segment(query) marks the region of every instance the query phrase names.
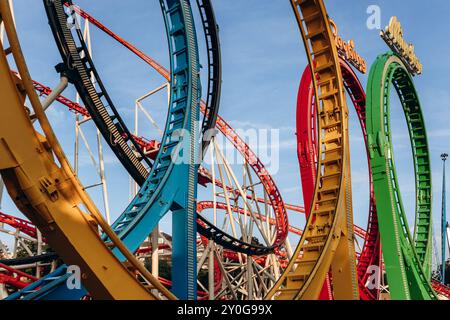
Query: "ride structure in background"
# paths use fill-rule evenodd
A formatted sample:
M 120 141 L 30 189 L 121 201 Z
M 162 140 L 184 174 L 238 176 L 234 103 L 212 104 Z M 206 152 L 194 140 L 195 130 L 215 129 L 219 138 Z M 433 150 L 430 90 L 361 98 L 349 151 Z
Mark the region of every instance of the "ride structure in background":
M 284 206 L 275 185 L 271 179 L 263 165 L 251 151 L 250 149 L 234 131 L 223 119 L 219 118 L 218 127 L 222 133 L 226 134 L 227 138 L 235 145 L 247 160 L 256 173 L 257 172 L 269 196 L 270 201 L 275 205 L 276 211 L 283 213 L 277 215 L 277 222 L 281 219 L 286 219 Z M 239 252 L 256 253 L 274 249 L 252 245 L 232 238 L 221 232 L 213 231 L 218 229 L 215 227 L 211 229 L 211 223 L 203 219 L 202 223 L 198 225 L 201 233 L 202 228 L 207 227 L 204 232 L 212 239 L 226 247 L 231 248 Z M 77 7 L 73 8 L 88 20 L 115 39 L 119 41 L 129 49 L 158 70 L 163 76 L 169 79 L 168 72 L 149 57 L 144 54 L 139 50 L 116 35 L 85 12 Z M 60 96 L 56 99 L 63 104 L 69 107 L 69 109 L 86 117 L 89 116 L 85 108 L 73 102 L 64 97 Z M 139 142 L 146 150 L 146 154 L 151 151 L 150 158 L 159 147 L 159 143 L 141 138 L 135 137 L 135 140 Z M 42 94 L 47 95 L 52 93 L 50 89 L 34 81 L 35 88 Z M 200 173 L 200 177 L 204 180 L 211 180 L 206 176 Z M 285 228 L 286 223 L 278 223 L 279 228 Z M 202 111 L 205 112 L 206 108 L 202 102 Z M 279 245 L 283 240 L 274 241 Z M 276 234 L 279 240 L 279 233 Z M 47 294 L 46 297 L 52 297 Z M 286 232 L 281 233 L 286 235 Z
M 53 132 L 33 86 L 18 40 L 8 0 L 0 2 L 0 12 L 10 48 L 3 48 L 0 57 L 1 87 L 6 89 L 1 101 L 3 110 L 9 110 L 8 115 L 2 118 L 2 129 L 0 133 L 2 140 L 0 173 L 11 197 L 18 207 L 41 231 L 49 243 L 62 257 L 66 262 L 80 266 L 83 270 L 84 283 L 93 294 L 100 298 L 131 299 L 156 299 L 157 297 L 145 288 L 115 256 L 102 240 L 93 225 L 102 229 L 111 239 L 112 246 L 118 249 L 121 253 L 149 285 L 160 291 L 162 295 L 172 298 L 172 294 L 155 279 L 148 272 L 124 246 L 104 220 L 72 171 L 68 162 Z M 37 133 L 33 127 L 30 116 L 24 106 L 25 98 L 29 99 L 44 135 Z M 7 55 L 12 55 L 21 78 L 11 73 Z M 60 167 L 56 164 L 54 157 L 58 160 Z M 81 210 L 81 205 L 87 212 Z M 8 123 L 16 124 L 11 127 Z
M 297 104 L 298 153 L 305 206 L 287 205 L 264 164 L 230 125 L 218 115 L 221 93 L 222 70 L 218 24 L 210 0 L 196 0 L 205 39 L 208 65 L 205 102 L 201 98 L 199 53 L 192 11 L 189 0 L 160 0 L 168 38 L 171 67 L 169 71 L 143 52 L 116 34 L 69 0 L 43 1 L 63 63 L 56 68 L 61 75 L 61 83 L 53 90 L 30 78 L 19 45 L 8 0 L 0 0 L 0 11 L 8 38 L 0 57 L 1 88 L 7 93 L 0 101 L 5 110 L 4 124 L 17 123 L 17 127 L 0 126 L 0 170 L 12 199 L 31 222 L 1 214 L 0 221 L 33 242 L 51 246 L 57 251 L 19 259 L 0 260 L 0 289 L 12 299 L 200 299 L 351 299 L 378 300 L 386 289 L 392 299 L 435 299 L 435 293 L 450 298 L 450 289 L 431 278 L 431 171 L 425 125 L 410 74 L 421 74 L 422 66 L 412 50 L 403 55 L 406 44 L 398 19 L 392 19 L 382 36 L 394 52 L 378 58 L 371 70 L 367 101 L 361 83 L 349 64 L 365 74 L 366 62 L 356 53 L 353 41 L 345 42 L 338 34 L 336 24 L 329 18 L 322 0 L 290 1 L 303 38 L 310 65 L 303 74 Z M 90 53 L 90 40 L 77 24 L 79 16 L 95 26 L 143 60 L 164 77 L 170 95 L 165 129 L 161 139 L 147 139 L 128 129 L 101 80 Z M 141 188 L 122 215 L 109 227 L 72 171 L 44 113 L 55 100 L 76 114 L 92 120 L 126 171 Z M 414 236 L 410 236 L 396 177 L 389 120 L 389 96 L 391 82 L 399 93 L 412 140 L 417 196 Z M 364 137 L 369 165 L 370 204 L 367 231 L 353 224 L 348 116 L 345 89 L 356 110 Z M 216 137 L 220 132 L 244 158 L 242 179 L 234 171 L 221 150 Z M 59 257 L 66 263 L 81 266 L 83 289 L 69 291 L 66 283 L 71 274 L 68 265 L 56 267 Z M 62 96 L 68 80 L 74 84 L 85 107 Z M 306 214 L 307 222 L 305 228 L 289 225 L 287 211 Z M 172 215 L 172 236 L 159 232 L 158 222 L 170 211 Z M 158 276 L 158 256 L 165 262 L 170 261 L 172 278 Z M 202 200 L 197 195 L 198 184 L 212 191 L 213 199 Z M 27 262 L 36 269 L 36 277 L 23 272 L 19 264 Z M 292 238 L 301 238 L 295 251 L 291 247 Z M 381 286 L 384 269 L 389 285 Z M 211 165 L 200 162 L 209 155 L 213 161 Z M 47 97 L 41 104 L 35 92 Z M 362 249 L 354 236 L 359 236 L 364 242 Z M 19 71 L 9 71 L 14 61 Z M 224 218 L 222 225 L 218 220 L 218 211 Z M 30 103 L 34 113 L 29 112 L 25 103 Z M 377 82 L 385 89 L 377 93 Z M 202 114 L 201 128 L 195 127 Z M 26 137 L 16 144 L 16 136 Z M 382 119 L 376 118 L 382 110 Z
M 225 120 L 217 115 L 219 109 L 221 85 L 221 66 L 219 33 L 217 24 L 210 0 L 197 1 L 207 43 L 208 67 L 208 96 L 207 101 L 200 100 L 200 109 L 204 117 L 202 128 L 203 155 L 214 133 L 214 128 L 218 129 L 233 145 L 242 155 L 256 173 L 266 189 L 272 206 L 276 212 L 277 226 L 277 236 L 273 244 L 267 247 L 244 242 L 225 233 L 211 223 L 200 216 L 199 218 L 203 223 L 197 225 L 198 231 L 203 235 L 231 250 L 253 255 L 259 255 L 274 251 L 278 247 L 282 245 L 287 235 L 287 213 L 278 188 L 262 162 L 245 142 Z M 69 8 L 75 12 L 128 49 L 153 68 L 168 81 L 171 81 L 170 72 L 149 56 L 119 36 L 78 6 L 74 5 Z M 200 170 L 201 180 L 209 180 L 208 176 L 202 175 L 206 171 Z M 79 42 L 85 42 L 80 36 Z

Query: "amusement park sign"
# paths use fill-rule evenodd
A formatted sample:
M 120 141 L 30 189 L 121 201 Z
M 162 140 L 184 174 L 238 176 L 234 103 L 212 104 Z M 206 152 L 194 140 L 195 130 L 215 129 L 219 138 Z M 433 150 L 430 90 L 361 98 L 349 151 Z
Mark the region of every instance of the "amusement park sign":
M 367 69 L 366 61 L 355 51 L 355 44 L 353 40 L 346 41 L 341 38 L 338 33 L 338 29 L 334 21 L 330 19 L 330 22 L 332 29 L 333 34 L 338 51 L 339 56 L 343 59 L 349 63 L 359 71 L 364 74 L 366 73 Z
M 389 24 L 380 34 L 383 40 L 384 40 L 394 53 L 398 55 L 402 60 L 412 75 L 420 75 L 423 70 L 423 66 L 414 51 L 414 46 L 406 41 L 403 37 L 403 30 L 399 21 L 397 17 L 393 16 L 390 20 Z

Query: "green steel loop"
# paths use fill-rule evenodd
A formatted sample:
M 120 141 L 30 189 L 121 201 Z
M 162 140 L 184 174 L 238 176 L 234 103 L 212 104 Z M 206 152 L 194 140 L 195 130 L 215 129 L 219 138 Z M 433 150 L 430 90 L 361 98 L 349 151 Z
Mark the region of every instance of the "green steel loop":
M 377 200 L 377 207 L 385 267 L 390 290 L 391 298 L 395 300 L 406 300 L 437 299 L 430 283 L 431 261 L 432 194 L 431 185 L 431 170 L 426 129 L 418 95 L 411 76 L 402 62 L 393 52 L 378 56 L 370 71 L 367 92 L 367 130 L 375 195 Z M 411 235 L 402 201 L 396 171 L 390 121 L 390 104 L 391 83 L 395 89 L 399 97 L 405 116 L 410 138 L 413 155 L 416 186 L 416 218 L 413 238 Z

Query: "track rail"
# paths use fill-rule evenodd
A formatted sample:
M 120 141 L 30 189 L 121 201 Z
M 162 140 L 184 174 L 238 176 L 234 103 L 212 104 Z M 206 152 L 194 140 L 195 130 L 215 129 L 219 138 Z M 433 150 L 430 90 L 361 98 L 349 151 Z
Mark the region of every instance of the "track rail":
M 369 148 L 367 140 L 366 129 L 366 96 L 363 88 L 358 78 L 355 73 L 345 61 L 341 59 L 341 67 L 345 88 L 348 94 L 351 99 L 357 113 L 366 146 L 369 172 L 370 201 L 369 206 L 369 212 L 367 232 L 365 232 L 363 248 L 358 260 L 358 264 L 357 268 L 359 281 L 361 299 L 366 300 L 378 300 L 379 293 L 378 289 L 369 290 L 365 285 L 369 277 L 368 270 L 369 266 L 381 266 L 380 241 L 376 208 L 370 164 Z M 302 77 L 299 89 L 297 108 L 297 131 L 298 153 L 302 182 L 303 197 L 305 204 L 305 208 L 309 208 L 314 191 L 314 183 L 317 167 L 317 146 L 314 141 L 317 141 L 317 132 L 315 126 L 317 122 L 315 105 L 313 97 L 314 95 L 310 69 L 306 68 Z M 358 233 L 358 227 L 355 226 L 355 233 Z
M 4 113 L 0 120 L 0 137 L 2 142 L 0 149 L 0 172 L 11 197 L 18 207 L 42 232 L 51 246 L 58 251 L 66 262 L 79 266 L 82 271 L 85 285 L 97 299 L 156 299 L 116 257 L 99 237 L 97 227 L 102 229 L 112 240 L 113 244 L 150 286 L 157 290 L 167 298 L 174 298 L 136 259 L 125 247 L 106 223 L 74 174 L 56 138 L 35 91 L 20 47 L 8 1 L 1 0 L 0 5 L 0 14 L 4 24 L 10 48 L 2 48 L 0 55 L 0 85 L 2 92 L 1 107 Z M 39 134 L 34 128 L 24 105 L 26 98 L 30 102 L 44 135 Z M 11 73 L 6 54 L 11 54 L 18 69 L 20 78 Z
M 319 117 L 318 124 L 318 169 L 316 179 L 316 187 L 305 231 L 289 264 L 282 276 L 267 297 L 285 300 L 300 299 L 317 299 L 320 293 L 330 267 L 334 270 L 333 277 L 335 297 L 339 299 L 359 299 L 358 286 L 356 278 L 351 201 L 349 190 L 350 177 L 349 170 L 348 129 L 348 116 L 345 101 L 343 84 L 337 52 L 325 7 L 323 1 L 317 0 L 304 1 L 290 0 L 300 29 L 312 72 Z M 333 260 L 335 254 L 341 257 Z
M 432 284 L 433 288 L 437 294 L 439 294 L 447 298 L 448 299 L 450 299 L 450 287 L 444 285 L 438 281 L 432 280 Z
M 181 137 L 177 136 L 177 130 L 188 129 L 191 125 L 190 118 L 196 118 L 196 115 L 189 115 L 197 109 L 200 90 L 198 75 L 198 60 L 189 53 L 195 49 L 194 55 L 196 56 L 196 44 L 192 37 L 194 33 L 192 20 L 188 26 L 174 25 L 169 24 L 172 18 L 172 23 L 176 23 L 175 11 L 183 19 L 188 18 L 183 8 L 171 1 L 171 9 L 163 5 L 169 38 L 169 45 L 173 67 L 172 71 L 171 102 L 169 109 L 165 132 L 161 142 L 161 146 L 148 180 L 143 185 L 137 196 L 113 225 L 116 232 L 123 236 L 130 233 L 148 211 L 160 194 L 167 181 L 176 167 L 172 156 L 180 142 Z M 175 37 L 181 34 L 185 41 L 180 44 Z M 139 246 L 140 242 L 134 241 L 133 247 Z M 165 202 L 171 203 L 168 198 Z M 153 230 L 153 224 L 149 231 Z M 147 237 L 145 233 L 143 240 Z M 182 2 L 186 6 L 185 0 Z
M 65 12 L 63 4 L 69 5 L 71 9 L 73 5 L 72 0 L 61 0 L 51 1 L 43 0 L 50 26 L 52 31 L 62 58 L 64 62 L 62 70 L 74 84 L 79 94 L 96 125 L 112 150 L 129 173 L 139 184 L 143 184 L 148 175 L 148 171 L 142 161 L 149 167 L 153 165 L 145 155 L 140 146 L 133 138 L 125 123 L 118 112 L 103 83 L 90 56 L 89 51 L 83 37 L 81 30 L 76 28 L 77 41 L 73 35 L 68 22 L 69 15 Z M 71 11 L 70 16 L 74 16 Z
M 251 255 L 263 255 L 268 253 L 266 247 L 252 246 L 241 240 L 235 238 L 223 232 L 209 221 L 200 216 L 198 218 L 199 222 L 197 226 L 197 230 L 201 235 L 213 240 L 218 244 L 229 250 Z M 154 140 L 149 140 L 143 137 L 134 136 L 134 140 L 139 143 L 147 156 L 154 160 L 160 148 L 161 143 Z M 81 105 L 61 95 L 57 97 L 57 101 L 66 106 L 73 112 L 82 115 L 86 117 L 90 117 L 89 112 Z M 42 95 L 48 95 L 53 91 L 50 88 L 34 80 L 33 79 L 34 88 Z M 199 170 L 199 181 L 204 181 L 201 183 L 213 183 L 212 179 L 209 173 L 206 169 L 201 167 Z M 286 204 L 285 207 L 291 210 L 304 213 L 304 208 Z M 227 130 L 230 132 L 235 132 L 226 122 L 222 121 L 221 120 L 222 130 Z M 218 187 L 223 187 L 219 181 L 214 182 Z M 266 200 L 262 199 L 257 199 L 258 202 L 265 203 Z M 236 143 L 239 143 L 240 139 L 236 134 Z M 228 190 L 230 191 L 238 194 L 238 190 Z M 252 197 L 248 195 L 248 199 L 252 199 Z M 257 161 L 258 165 L 262 164 L 258 161 Z
M 431 174 L 428 145 L 424 120 L 418 95 L 415 89 L 412 78 L 401 60 L 394 53 L 387 53 L 378 57 L 372 66 L 369 77 L 367 92 L 367 130 L 375 195 L 377 200 L 377 207 L 383 252 L 391 298 L 400 300 L 407 299 L 419 300 L 424 299 L 434 299 L 435 295 L 429 281 L 430 277 L 430 266 L 429 257 L 431 245 Z M 391 83 L 399 96 L 405 116 L 411 141 L 414 164 L 414 171 L 416 183 L 416 222 L 414 240 L 411 236 L 403 205 L 396 173 L 390 118 L 390 107 Z
M 219 33 L 219 29 L 211 0 L 196 0 L 203 26 L 206 44 L 208 61 L 208 77 L 207 98 L 205 104 L 205 109 L 203 112 L 204 115 L 202 127 L 203 138 L 202 147 L 202 155 L 204 155 L 208 147 L 215 128 L 220 104 L 222 77 L 221 51 Z
M 213 201 L 202 201 L 197 204 L 197 211 L 199 214 L 203 211 L 209 209 L 213 209 L 215 206 L 217 210 L 227 210 L 228 208 L 227 204 L 226 203 L 218 202 L 214 203 Z M 301 236 L 303 232 L 302 231 L 301 229 L 291 226 L 289 226 L 289 232 L 290 232 L 296 235 Z M 242 208 L 239 208 L 233 207 L 232 210 L 237 213 L 244 215 L 250 216 L 250 213 L 246 210 Z M 268 219 L 264 216 L 256 214 L 255 218 L 264 222 Z M 268 221 L 269 224 L 275 226 L 276 224 L 276 220 L 272 218 L 269 218 Z M 199 216 L 199 220 L 200 218 L 202 216 Z

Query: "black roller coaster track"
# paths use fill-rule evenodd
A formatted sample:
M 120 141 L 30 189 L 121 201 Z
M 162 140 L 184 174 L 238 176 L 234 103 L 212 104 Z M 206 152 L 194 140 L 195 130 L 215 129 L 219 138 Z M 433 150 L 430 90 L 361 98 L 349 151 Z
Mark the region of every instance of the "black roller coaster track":
M 54 252 L 50 252 L 40 255 L 27 257 L 10 259 L 2 260 L 0 260 L 0 264 L 3 264 L 9 266 L 19 266 L 31 264 L 41 262 L 39 263 L 44 263 L 53 261 L 59 258 L 58 254 Z

